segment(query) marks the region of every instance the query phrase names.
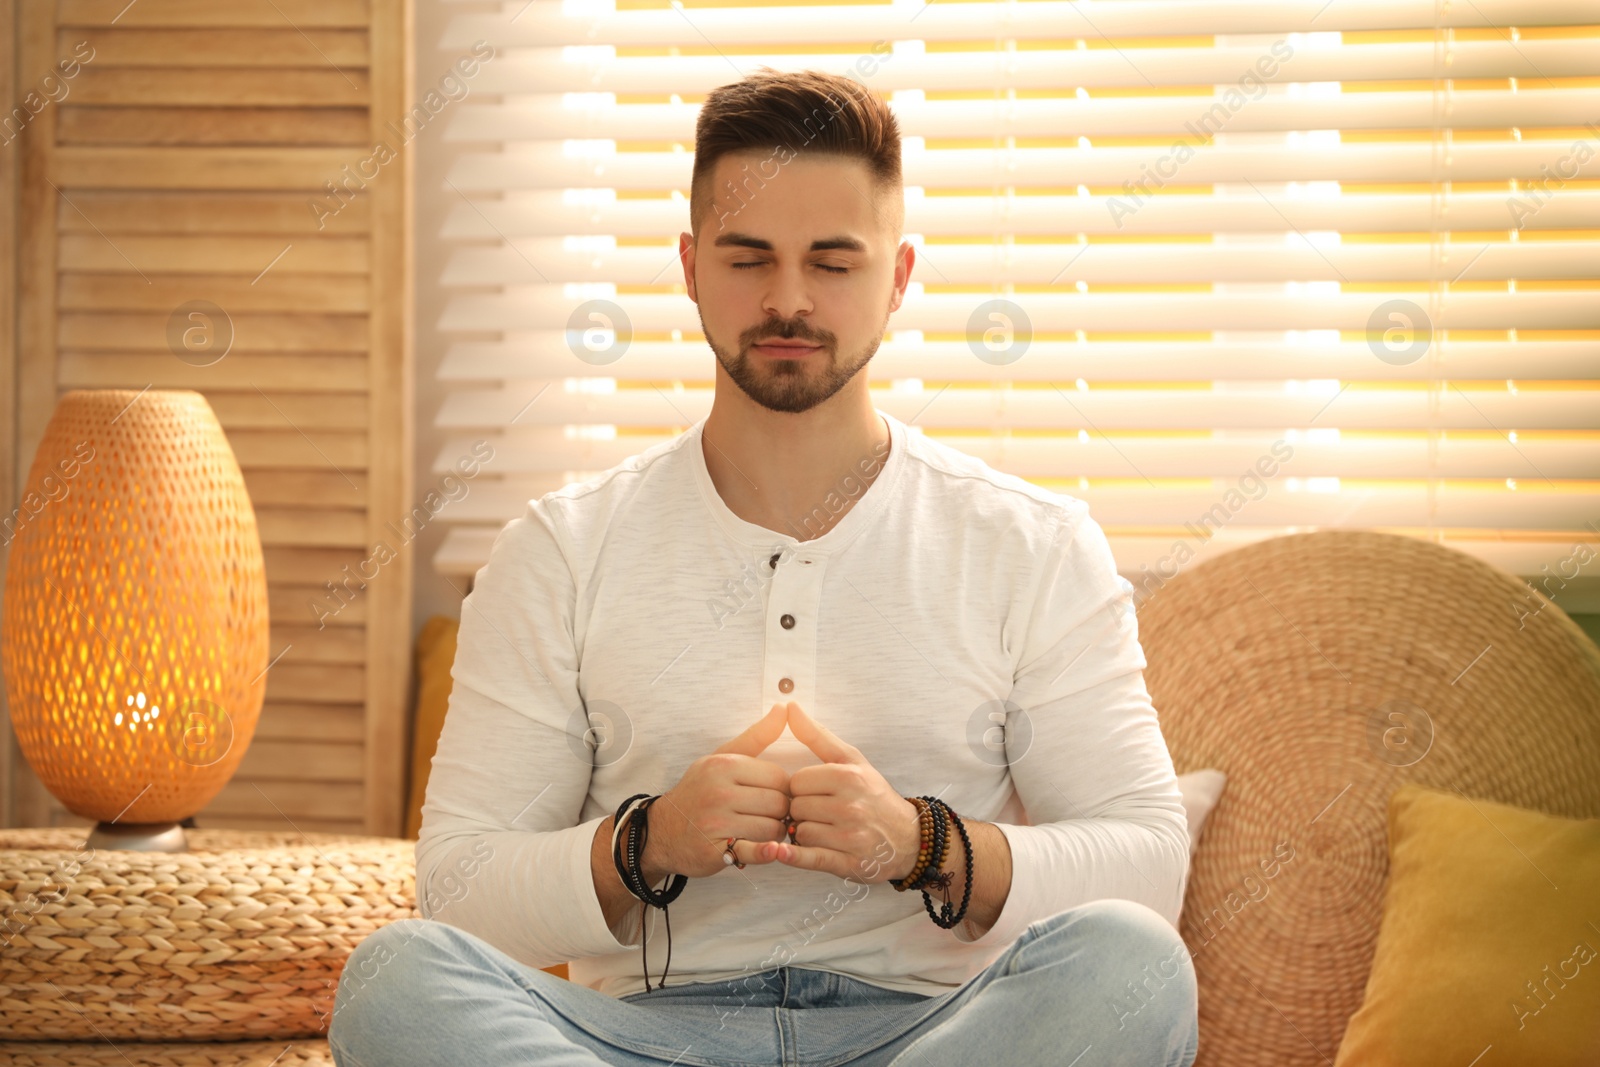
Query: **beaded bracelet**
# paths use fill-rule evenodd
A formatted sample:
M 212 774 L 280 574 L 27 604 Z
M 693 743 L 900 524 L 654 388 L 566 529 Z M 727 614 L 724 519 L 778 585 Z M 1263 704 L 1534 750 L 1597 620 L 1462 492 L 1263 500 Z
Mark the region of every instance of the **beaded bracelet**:
M 906 797 L 918 808 L 920 843 L 917 863 L 903 879 L 891 879 L 889 884 L 898 891 L 917 888 L 923 892 L 925 907 L 934 923 L 944 929 L 953 928 L 965 918 L 971 895 L 974 862 L 969 838 L 962 821 L 949 805 L 934 796 Z M 960 910 L 952 908 L 948 892 L 955 873 L 942 870 L 950 842 L 948 827 L 952 821 L 964 845 L 965 888 Z M 944 900 L 939 912 L 935 913 L 928 890 L 936 886 L 943 890 Z
M 932 858 L 932 839 L 933 817 L 930 806 L 922 797 L 906 797 L 919 811 L 919 849 L 915 864 L 910 872 L 902 878 L 889 880 L 889 884 L 899 893 L 915 887 Z
M 942 810 L 941 814 L 954 823 L 963 843 L 965 863 L 965 884 L 963 897 L 959 910 L 954 909 L 950 903 L 948 891 L 955 872 L 945 872 L 941 869 L 934 879 L 944 892 L 944 901 L 938 914 L 934 912 L 931 898 L 924 888 L 923 894 L 925 906 L 931 919 L 941 928 L 951 929 L 964 919 L 971 899 L 973 871 L 973 858 L 970 840 L 961 819 L 948 804 L 930 797 L 931 804 Z
M 662 909 L 666 916 L 668 942 L 667 961 L 663 971 L 660 987 L 665 988 L 665 979 L 670 967 L 671 945 L 670 912 L 666 909 L 682 892 L 689 880 L 683 874 L 674 874 L 665 882 L 663 891 L 653 890 L 645 880 L 642 871 L 642 857 L 648 837 L 648 809 L 657 797 L 641 792 L 630 797 L 619 806 L 614 816 L 612 859 L 622 882 L 634 896 L 651 906 Z M 641 960 L 645 960 L 644 918 L 641 914 Z M 625 836 L 621 843 L 626 845 L 626 861 L 618 840 L 624 832 Z M 651 989 L 646 966 L 644 978 L 647 992 Z M 625 820 L 626 831 L 618 830 Z
M 940 875 L 949 850 L 948 824 L 942 806 L 933 797 L 922 797 L 928 807 L 932 821 L 933 837 L 932 857 L 928 866 L 920 878 L 910 883 L 912 888 L 925 889 L 933 887 Z

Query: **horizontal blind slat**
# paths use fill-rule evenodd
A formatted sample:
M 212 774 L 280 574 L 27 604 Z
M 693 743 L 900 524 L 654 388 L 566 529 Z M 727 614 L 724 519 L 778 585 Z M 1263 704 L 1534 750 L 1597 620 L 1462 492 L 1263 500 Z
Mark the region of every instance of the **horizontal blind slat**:
M 1487 430 L 1497 428 L 1571 430 L 1600 430 L 1600 389 L 1462 389 L 1456 386 L 1437 392 L 1383 388 L 1352 386 L 1336 396 L 1337 385 L 1306 388 L 1297 395 L 1282 388 L 1242 384 L 1225 391 L 1092 388 L 874 390 L 873 404 L 905 421 L 928 427 L 993 426 L 1044 429 L 1067 433 L 1128 429 L 1256 429 L 1320 425 L 1342 428 Z M 648 387 L 595 395 L 550 388 L 531 406 L 546 382 L 508 383 L 503 390 L 452 390 L 443 400 L 434 425 L 506 430 L 515 416 L 518 425 L 549 426 L 588 424 L 649 427 L 706 417 L 711 409 L 713 390 L 703 387 L 676 389 L 667 396 Z
M 1263 291 L 1089 293 L 1033 292 L 1012 295 L 1010 303 L 1025 316 L 1030 333 L 1130 330 L 1149 331 L 1336 329 L 1365 331 L 1385 297 L 1405 297 L 1407 290 L 1397 287 L 1393 293 L 1353 292 L 1302 292 L 1292 301 L 1273 299 Z M 1457 289 L 1426 301 L 1433 329 L 1600 329 L 1600 303 L 1592 286 L 1555 291 L 1498 292 Z M 558 286 L 516 286 L 499 295 L 457 295 L 450 298 L 437 326 L 444 330 L 523 330 L 570 322 L 587 297 L 563 296 Z M 976 326 L 981 330 L 995 324 L 978 306 L 997 295 L 965 292 L 933 293 L 910 289 L 892 320 L 892 328 L 963 333 Z M 680 294 L 630 293 L 619 302 L 635 331 L 700 330 L 695 304 Z M 1026 325 L 1017 317 L 1013 330 L 1020 335 Z
M 1496 143 L 1455 142 L 1441 158 L 1430 143 L 1356 143 L 1327 146 L 1313 142 L 1284 144 L 1208 144 L 1195 147 L 1175 175 L 1184 183 L 1323 181 L 1384 182 L 1551 180 L 1548 173 L 1559 165 L 1560 181 L 1600 179 L 1600 152 L 1574 150 L 1572 140 Z M 1059 190 L 1069 175 L 1080 184 L 1122 187 L 1170 153 L 1175 162 L 1180 153 L 1159 147 L 945 149 L 904 152 L 904 184 L 928 189 L 961 188 L 1047 187 Z M 692 160 L 687 152 L 620 152 L 596 162 L 565 153 L 560 147 L 540 146 L 493 153 L 461 152 L 450 167 L 448 181 L 462 191 L 600 188 L 659 191 L 689 188 Z
M 1074 139 L 1080 137 L 1147 135 L 1181 137 L 1193 144 L 1218 133 L 1313 130 L 1431 130 L 1437 121 L 1435 95 L 1428 91 L 1343 93 L 1311 96 L 1251 91 L 1234 100 L 1219 94 L 1095 100 L 1057 99 L 934 100 L 896 103 L 896 114 L 904 135 L 955 138 L 1002 136 Z M 461 142 L 601 139 L 693 142 L 699 105 L 623 104 L 608 106 L 566 106 L 557 95 L 500 104 L 465 104 L 448 119 L 446 141 Z M 1577 127 L 1600 118 L 1600 88 L 1593 89 L 1459 92 L 1451 96 L 1451 124 L 1457 129 Z M 1054 86 L 1061 86 L 1060 70 L 1053 72 Z
M 1333 430 L 1208 430 L 1181 435 L 1133 431 L 1075 437 L 1045 436 L 1021 427 L 1000 433 L 942 431 L 928 436 L 1020 477 L 1124 478 L 1139 472 L 1152 479 L 1232 477 L 1250 469 L 1280 441 L 1292 450 L 1293 474 L 1302 477 L 1396 480 L 1447 479 L 1470 480 L 1522 478 L 1541 489 L 1540 476 L 1557 481 L 1594 479 L 1600 470 L 1600 433 L 1519 433 L 1516 447 L 1494 430 L 1448 432 L 1431 441 L 1424 433 L 1368 433 Z M 503 434 L 490 467 L 525 500 L 538 496 L 537 486 L 573 470 L 604 471 L 647 449 L 672 440 L 672 432 L 632 433 L 605 438 L 569 438 L 561 426 L 520 426 L 513 433 Z M 439 476 L 454 471 L 461 457 L 472 453 L 475 437 L 452 433 L 436 453 L 431 468 Z
M 873 50 L 863 37 L 860 55 L 871 56 L 871 88 L 880 93 L 909 89 L 931 92 L 982 89 L 988 92 L 1048 90 L 1071 97 L 1075 88 L 1137 90 L 1225 86 L 1246 95 L 1234 110 L 1242 111 L 1259 84 L 1344 83 L 1519 78 L 1526 88 L 1560 91 L 1551 79 L 1592 77 L 1600 72 L 1595 40 L 1469 40 L 1455 42 L 1446 53 L 1429 42 L 1330 44 L 1319 41 L 1272 41 L 1199 47 L 1046 49 L 1006 54 L 1002 63 L 991 53 L 953 52 L 890 54 Z M 510 53 L 485 62 L 470 84 L 472 92 L 521 94 L 561 92 L 701 95 L 732 77 L 765 64 L 783 68 L 803 65 L 840 74 L 851 74 L 858 54 L 763 55 L 723 49 L 721 55 L 676 57 L 577 58 L 551 48 L 532 55 Z
M 1331 6 L 1323 0 L 1277 0 L 1269 5 L 1236 0 L 1204 4 L 1174 0 L 1097 0 L 1092 6 L 1073 2 L 881 4 L 827 6 L 824 19 L 807 6 L 628 10 L 603 14 L 564 14 L 561 0 L 538 0 L 511 6 L 501 14 L 461 14 L 450 19 L 439 46 L 464 49 L 481 38 L 509 46 L 618 44 L 694 47 L 744 43 L 825 43 L 920 38 L 925 40 L 1103 38 L 1191 35 L 1410 29 L 1441 26 L 1463 29 L 1561 25 L 1581 20 L 1585 9 L 1566 0 L 1483 0 L 1441 7 L 1430 0 L 1343 0 Z
M 1447 214 L 1454 231 L 1505 230 L 1520 223 L 1523 232 L 1570 229 L 1600 229 L 1600 191 L 1572 185 L 1543 200 L 1537 211 L 1514 218 L 1508 205 L 1512 192 L 1443 191 L 1436 197 L 1425 190 L 1412 193 L 1352 193 L 1268 198 L 1245 188 L 1242 193 L 1166 194 L 1146 199 L 1131 214 L 1112 209 L 1127 196 L 977 195 L 910 198 L 906 208 L 906 234 L 967 236 L 1003 233 L 1029 237 L 1086 234 L 1159 235 L 1334 230 L 1344 233 L 1423 232 L 1436 207 Z M 671 235 L 688 229 L 686 204 L 666 197 L 589 203 L 569 201 L 561 191 L 510 191 L 504 200 L 452 205 L 441 232 L 444 237 L 461 240 L 573 235 L 630 237 Z
M 1016 382 L 1063 381 L 1188 381 L 1198 377 L 1208 380 L 1362 379 L 1377 375 L 1396 383 L 1442 379 L 1461 381 L 1504 378 L 1509 367 L 1518 381 L 1591 379 L 1600 367 L 1600 340 L 1463 341 L 1440 335 L 1426 357 L 1400 365 L 1381 363 L 1365 341 L 1310 340 L 1296 344 L 1277 338 L 1217 341 L 1035 340 L 1022 359 L 1002 366 L 980 360 L 965 341 L 916 341 L 901 336 L 883 340 L 869 368 L 873 381 L 897 380 Z M 512 379 L 613 378 L 664 381 L 710 380 L 714 374 L 713 357 L 703 340 L 661 341 L 633 340 L 614 362 L 599 366 L 577 358 L 583 340 L 560 331 L 533 331 L 500 341 L 459 341 L 450 346 L 438 372 L 440 381 L 468 383 Z
M 1600 240 L 1529 242 L 1461 241 L 1443 258 L 1428 243 L 1312 244 L 1294 234 L 1281 238 L 1217 245 L 1144 243 L 1116 245 L 1041 244 L 1013 245 L 998 253 L 992 246 L 923 244 L 916 250 L 924 272 L 936 270 L 939 285 L 1118 283 L 1175 283 L 1337 278 L 1347 282 L 1397 282 L 1456 281 L 1465 269 L 1469 280 L 1586 278 L 1600 261 Z M 475 287 L 524 283 L 534 268 L 549 283 L 648 285 L 682 282 L 676 244 L 591 251 L 568 249 L 554 239 L 519 240 L 516 249 L 461 249 L 450 255 L 441 277 L 445 287 Z

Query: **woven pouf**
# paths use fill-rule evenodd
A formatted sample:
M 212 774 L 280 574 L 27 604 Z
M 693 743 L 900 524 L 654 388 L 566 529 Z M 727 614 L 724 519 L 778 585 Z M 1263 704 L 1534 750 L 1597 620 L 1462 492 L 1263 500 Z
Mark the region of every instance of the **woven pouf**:
M 362 939 L 389 922 L 416 917 L 413 840 L 314 833 L 190 829 L 188 853 L 91 849 L 81 829 L 0 829 L 0 1033 L 13 1040 L 78 1040 L 103 1049 L 127 1040 L 164 1042 L 277 1041 L 272 1056 L 283 1052 L 290 1041 L 325 1037 L 343 964 Z M 209 1059 L 197 1048 L 192 1059 L 174 1058 L 171 1063 L 243 1063 L 255 1060 Z
M 1228 778 L 1194 857 L 1180 927 L 1199 977 L 1200 1067 L 1324 1067 L 1333 1061 L 1350 1017 L 1361 1004 L 1375 949 L 1387 876 L 1387 801 L 1404 781 L 1571 818 L 1600 817 L 1600 652 L 1572 620 L 1523 582 L 1466 554 L 1420 539 L 1368 531 L 1323 531 L 1269 538 L 1203 562 L 1146 591 L 1137 616 L 1147 684 L 1177 771 L 1219 768 Z M 1552 543 L 1552 571 L 1573 547 Z M 1507 863 L 1523 863 L 1509 846 Z
M 201 1043 L 169 1042 L 146 1043 L 130 1041 L 89 1043 L 83 1042 L 0 1042 L 0 1063 L 8 1067 L 335 1067 L 326 1039 L 311 1039 L 297 1042 L 261 1041 Z

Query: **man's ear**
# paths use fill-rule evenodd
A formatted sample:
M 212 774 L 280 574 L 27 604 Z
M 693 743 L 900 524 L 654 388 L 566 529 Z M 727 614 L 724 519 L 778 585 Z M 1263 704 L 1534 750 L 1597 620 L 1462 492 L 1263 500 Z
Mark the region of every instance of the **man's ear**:
M 695 279 L 695 239 L 692 233 L 685 232 L 680 234 L 679 249 L 680 260 L 683 267 L 687 294 L 692 301 L 698 303 Z
M 909 281 L 915 259 L 915 246 L 909 242 L 902 242 L 896 252 L 895 271 L 891 296 L 890 313 L 896 311 L 901 307 Z

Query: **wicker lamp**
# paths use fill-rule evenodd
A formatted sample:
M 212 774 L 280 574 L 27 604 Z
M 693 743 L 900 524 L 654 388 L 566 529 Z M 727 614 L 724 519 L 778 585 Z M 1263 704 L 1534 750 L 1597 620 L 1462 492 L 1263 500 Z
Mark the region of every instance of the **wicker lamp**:
M 238 465 L 209 403 L 195 391 L 72 390 L 61 397 L 37 449 L 18 511 L 3 523 L 9 549 L 0 644 L 12 723 L 23 756 L 49 791 L 76 815 L 98 820 L 87 844 L 112 849 L 187 851 L 182 821 L 204 807 L 230 780 L 253 736 L 264 693 L 269 636 L 263 558 L 255 517 Z

